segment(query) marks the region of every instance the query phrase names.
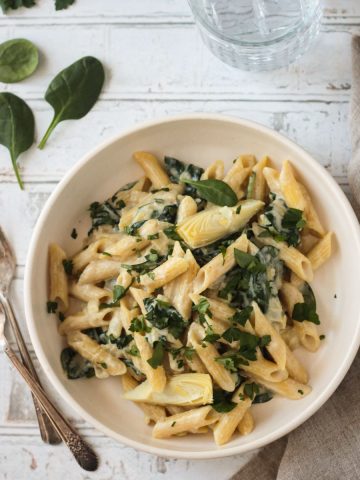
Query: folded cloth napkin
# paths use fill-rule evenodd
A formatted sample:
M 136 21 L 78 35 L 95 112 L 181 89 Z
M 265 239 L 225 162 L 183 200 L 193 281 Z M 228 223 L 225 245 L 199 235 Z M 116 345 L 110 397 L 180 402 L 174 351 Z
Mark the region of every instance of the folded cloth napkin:
M 263 449 L 239 472 L 233 476 L 231 480 L 360 480 L 360 354 L 359 352 L 346 377 L 333 395 L 323 407 L 304 424 L 287 436 L 269 445 Z M 352 197 L 352 202 L 359 219 L 360 207 L 360 36 L 355 36 L 352 40 L 352 65 L 353 71 L 351 112 L 352 154 L 352 159 L 349 166 L 349 181 Z

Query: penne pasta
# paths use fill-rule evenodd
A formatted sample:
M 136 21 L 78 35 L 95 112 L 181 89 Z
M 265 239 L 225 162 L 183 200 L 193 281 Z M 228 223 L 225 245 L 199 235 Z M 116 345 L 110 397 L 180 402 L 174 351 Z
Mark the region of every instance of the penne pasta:
M 166 412 L 164 407 L 157 405 L 153 405 L 140 402 L 137 402 L 138 407 L 144 412 L 145 418 L 145 422 L 148 424 L 152 422 L 155 423 L 166 417 Z M 128 374 L 124 374 L 121 378 L 123 390 L 127 392 L 135 388 L 139 384 L 136 380 Z
M 224 162 L 220 160 L 216 160 L 207 168 L 201 176 L 201 180 L 212 179 L 219 179 L 219 180 L 223 179 L 224 175 Z
M 66 274 L 63 263 L 66 259 L 66 255 L 64 251 L 56 244 L 51 244 L 49 247 L 49 268 L 50 286 L 49 299 L 54 302 L 60 301 L 62 305 L 66 310 L 68 307 L 68 286 Z
M 265 347 L 270 354 L 278 366 L 280 370 L 284 370 L 286 363 L 286 345 L 280 335 L 270 323 L 265 316 L 261 311 L 256 302 L 252 302 L 253 312 L 253 317 L 252 324 L 255 331 L 257 335 L 262 336 L 269 335 L 271 338 L 270 343 Z
M 69 345 L 83 357 L 88 360 L 93 364 L 99 366 L 105 370 L 107 374 L 113 376 L 126 374 L 126 366 L 122 361 L 97 344 L 98 343 L 89 337 L 89 336 L 78 331 L 72 331 L 67 336 L 67 341 Z
M 217 445 L 222 445 L 228 442 L 235 431 L 239 423 L 242 419 L 250 407 L 252 402 L 249 398 L 244 396 L 243 390 L 244 386 L 242 384 L 232 397 L 232 401 L 236 403 L 236 407 L 229 412 L 221 415 L 219 421 L 215 425 L 213 431 L 214 435 L 214 439 Z M 240 394 L 243 399 L 240 401 Z
M 215 422 L 213 417 L 207 418 L 211 410 L 211 405 L 198 408 L 173 415 L 161 420 L 157 421 L 153 430 L 153 437 L 159 439 L 166 438 L 183 433 L 190 432 Z
M 200 269 L 194 281 L 193 288 L 194 293 L 199 294 L 205 290 L 219 278 L 235 266 L 234 248 L 246 252 L 248 245 L 247 235 L 243 234 L 227 248 L 224 255 L 220 253 Z
M 254 377 L 254 380 L 258 382 L 269 390 L 280 395 L 293 400 L 298 400 L 308 395 L 311 391 L 311 387 L 307 385 L 298 382 L 290 378 L 287 379 L 281 382 L 270 382 L 263 379 L 258 378 Z
M 244 436 L 249 434 L 253 431 L 255 424 L 254 419 L 250 411 L 250 409 L 248 409 L 244 414 L 237 427 L 237 429 L 240 435 Z
M 314 271 L 321 267 L 330 257 L 332 253 L 332 241 L 333 233 L 329 232 L 307 253 L 307 257 L 311 264 Z
M 48 312 L 57 313 L 59 320 L 58 330 L 68 344 L 61 354 L 61 363 L 68 378 L 121 376 L 123 398 L 136 403 L 143 413 L 147 424 L 153 423 L 153 442 L 175 436 L 213 433 L 215 443 L 220 446 L 230 441 L 234 435 L 250 435 L 255 424 L 252 412 L 268 407 L 262 405 L 251 411 L 251 404 L 272 400 L 269 391 L 293 400 L 300 400 L 311 392 L 308 372 L 293 350 L 300 348 L 312 353 L 320 348 L 315 295 L 310 285 L 315 271 L 332 255 L 333 234 L 325 230 L 307 188 L 298 178 L 289 161 L 284 162 L 280 171 L 270 167 L 270 158 L 264 155 L 258 162 L 253 154 L 239 155 L 224 175 L 224 161 L 217 160 L 207 167 L 184 163 L 172 156 L 165 156 L 163 165 L 152 153 L 137 151 L 132 156 L 145 173 L 140 179 L 121 188 L 103 202 L 94 202 L 90 207 L 91 228 L 83 243 L 84 248 L 68 260 L 64 251 L 54 243 L 49 248 L 49 293 Z
M 160 163 L 155 156 L 147 152 L 139 151 L 133 154 L 133 157 L 138 164 L 142 167 L 147 178 L 149 178 L 152 184 L 153 188 L 159 189 L 170 183 L 170 179 L 161 166 Z
M 202 340 L 205 336 L 205 331 L 200 325 L 193 323 L 189 330 L 188 337 L 190 343 L 194 348 L 199 357 L 214 380 L 222 389 L 230 392 L 234 390 L 235 386 L 234 380 L 230 373 L 223 365 L 219 364 L 216 360 L 220 355 L 214 345 L 208 343 L 204 344 L 201 344 Z

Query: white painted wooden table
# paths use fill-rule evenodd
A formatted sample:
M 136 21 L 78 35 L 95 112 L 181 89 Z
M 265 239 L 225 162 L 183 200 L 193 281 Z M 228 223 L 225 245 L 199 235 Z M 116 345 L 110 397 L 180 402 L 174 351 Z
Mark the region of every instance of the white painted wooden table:
M 38 0 L 38 7 L 14 12 L 7 16 L 0 16 L 0 41 L 18 37 L 27 38 L 35 42 L 41 51 L 40 67 L 34 76 L 21 83 L 1 88 L 18 94 L 28 101 L 36 115 L 38 139 L 44 131 L 52 115 L 51 109 L 43 99 L 44 92 L 50 80 L 58 71 L 84 55 L 95 55 L 104 62 L 107 72 L 106 86 L 100 100 L 90 114 L 81 121 L 64 123 L 58 127 L 43 152 L 33 148 L 21 158 L 21 172 L 26 185 L 24 193 L 18 189 L 6 150 L 0 147 L 0 221 L 15 249 L 18 267 L 11 294 L 25 333 L 23 305 L 23 277 L 26 254 L 33 227 L 47 198 L 63 175 L 84 154 L 103 140 L 137 122 L 166 115 L 189 112 L 220 112 L 261 122 L 285 134 L 305 148 L 333 175 L 343 188 L 347 190 L 346 170 L 350 155 L 348 119 L 351 82 L 350 55 L 350 35 L 360 31 L 360 0 L 326 0 L 321 34 L 316 44 L 309 53 L 287 69 L 266 73 L 251 74 L 227 67 L 212 56 L 202 44 L 192 22 L 186 0 L 76 0 L 76 5 L 66 11 L 55 13 L 51 0 Z M 79 418 L 59 401 L 61 407 L 99 453 L 101 465 L 97 473 L 89 475 L 79 469 L 63 446 L 52 447 L 43 445 L 39 437 L 30 396 L 23 382 L 8 364 L 4 356 L 0 356 L 0 480 L 108 479 L 224 480 L 229 478 L 245 460 L 239 456 L 222 460 L 202 461 L 165 460 L 127 448 L 104 436 Z

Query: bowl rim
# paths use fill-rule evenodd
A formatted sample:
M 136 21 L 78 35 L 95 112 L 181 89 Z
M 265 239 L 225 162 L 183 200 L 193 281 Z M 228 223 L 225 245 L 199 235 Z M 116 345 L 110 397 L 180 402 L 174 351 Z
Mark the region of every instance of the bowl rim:
M 130 439 L 108 428 L 86 411 L 72 396 L 66 389 L 51 367 L 45 355 L 36 332 L 35 322 L 32 313 L 32 291 L 30 279 L 35 263 L 35 251 L 40 234 L 44 226 L 44 221 L 61 191 L 65 188 L 70 180 L 85 166 L 88 161 L 107 147 L 121 139 L 145 129 L 158 126 L 165 123 L 172 123 L 197 120 L 212 121 L 230 123 L 256 130 L 271 137 L 295 151 L 303 159 L 311 165 L 315 173 L 319 174 L 327 189 L 332 192 L 344 206 L 351 235 L 356 240 L 357 248 L 360 251 L 360 227 L 356 216 L 346 196 L 334 179 L 309 153 L 290 139 L 268 127 L 253 121 L 221 114 L 193 113 L 161 117 L 158 119 L 139 123 L 122 131 L 101 143 L 86 154 L 68 171 L 56 186 L 47 201 L 36 223 L 31 239 L 26 260 L 24 280 L 24 298 L 26 322 L 32 344 L 40 365 L 50 382 L 57 392 L 75 412 L 97 429 L 106 435 L 128 446 L 144 452 L 168 458 L 191 459 L 200 459 L 221 458 L 233 455 L 245 453 L 264 446 L 278 439 L 292 431 L 307 420 L 329 399 L 345 376 L 354 359 L 360 344 L 360 317 L 346 353 L 339 363 L 337 371 L 327 386 L 301 414 L 285 425 L 274 430 L 260 439 L 254 440 L 242 445 L 237 445 L 223 449 L 216 447 L 209 450 L 190 452 L 170 449 L 160 446 L 153 446 Z

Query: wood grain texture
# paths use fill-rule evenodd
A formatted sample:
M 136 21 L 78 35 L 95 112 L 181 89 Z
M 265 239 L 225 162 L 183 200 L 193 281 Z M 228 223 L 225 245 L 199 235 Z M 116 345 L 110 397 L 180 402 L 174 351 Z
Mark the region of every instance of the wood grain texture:
M 285 134 L 305 148 L 334 176 L 348 194 L 347 165 L 351 155 L 348 122 L 351 81 L 350 48 L 351 34 L 360 31 L 360 0 L 325 0 L 322 33 L 310 52 L 293 65 L 274 72 L 252 73 L 235 70 L 214 58 L 201 43 L 185 0 L 77 0 L 73 7 L 55 14 L 52 0 L 38 0 L 38 8 L 16 10 L 6 16 L 0 15 L 0 37 L 3 41 L 10 38 L 25 37 L 35 42 L 41 50 L 40 66 L 34 76 L 18 84 L 0 86 L 4 90 L 19 94 L 28 101 L 36 116 L 38 140 L 52 117 L 52 110 L 43 98 L 46 87 L 57 72 L 81 56 L 90 54 L 98 57 L 105 63 L 107 78 L 102 98 L 88 116 L 77 122 L 64 122 L 57 128 L 43 152 L 34 147 L 20 159 L 21 172 L 26 183 L 25 193 L 17 188 L 6 150 L 0 146 L 0 221 L 15 249 L 18 266 L 11 292 L 11 298 L 33 356 L 33 351 L 25 327 L 23 305 L 23 279 L 25 259 L 32 231 L 43 206 L 58 181 L 91 148 L 125 128 L 144 120 L 186 112 L 220 112 L 257 121 Z M 0 353 L 0 480 L 60 480 L 67 476 L 74 480 L 91 478 L 79 469 L 63 446 L 51 447 L 43 445 L 39 437 L 30 395 L 23 382 Z M 136 480 L 140 478 L 173 480 L 186 479 L 227 480 L 247 458 L 240 456 L 220 460 L 188 462 L 162 459 L 121 446 L 94 429 L 75 414 L 59 399 L 46 380 L 35 358 L 35 364 L 45 385 L 66 414 L 94 446 L 102 460 L 99 472 L 90 476 L 95 480 L 115 479 Z

